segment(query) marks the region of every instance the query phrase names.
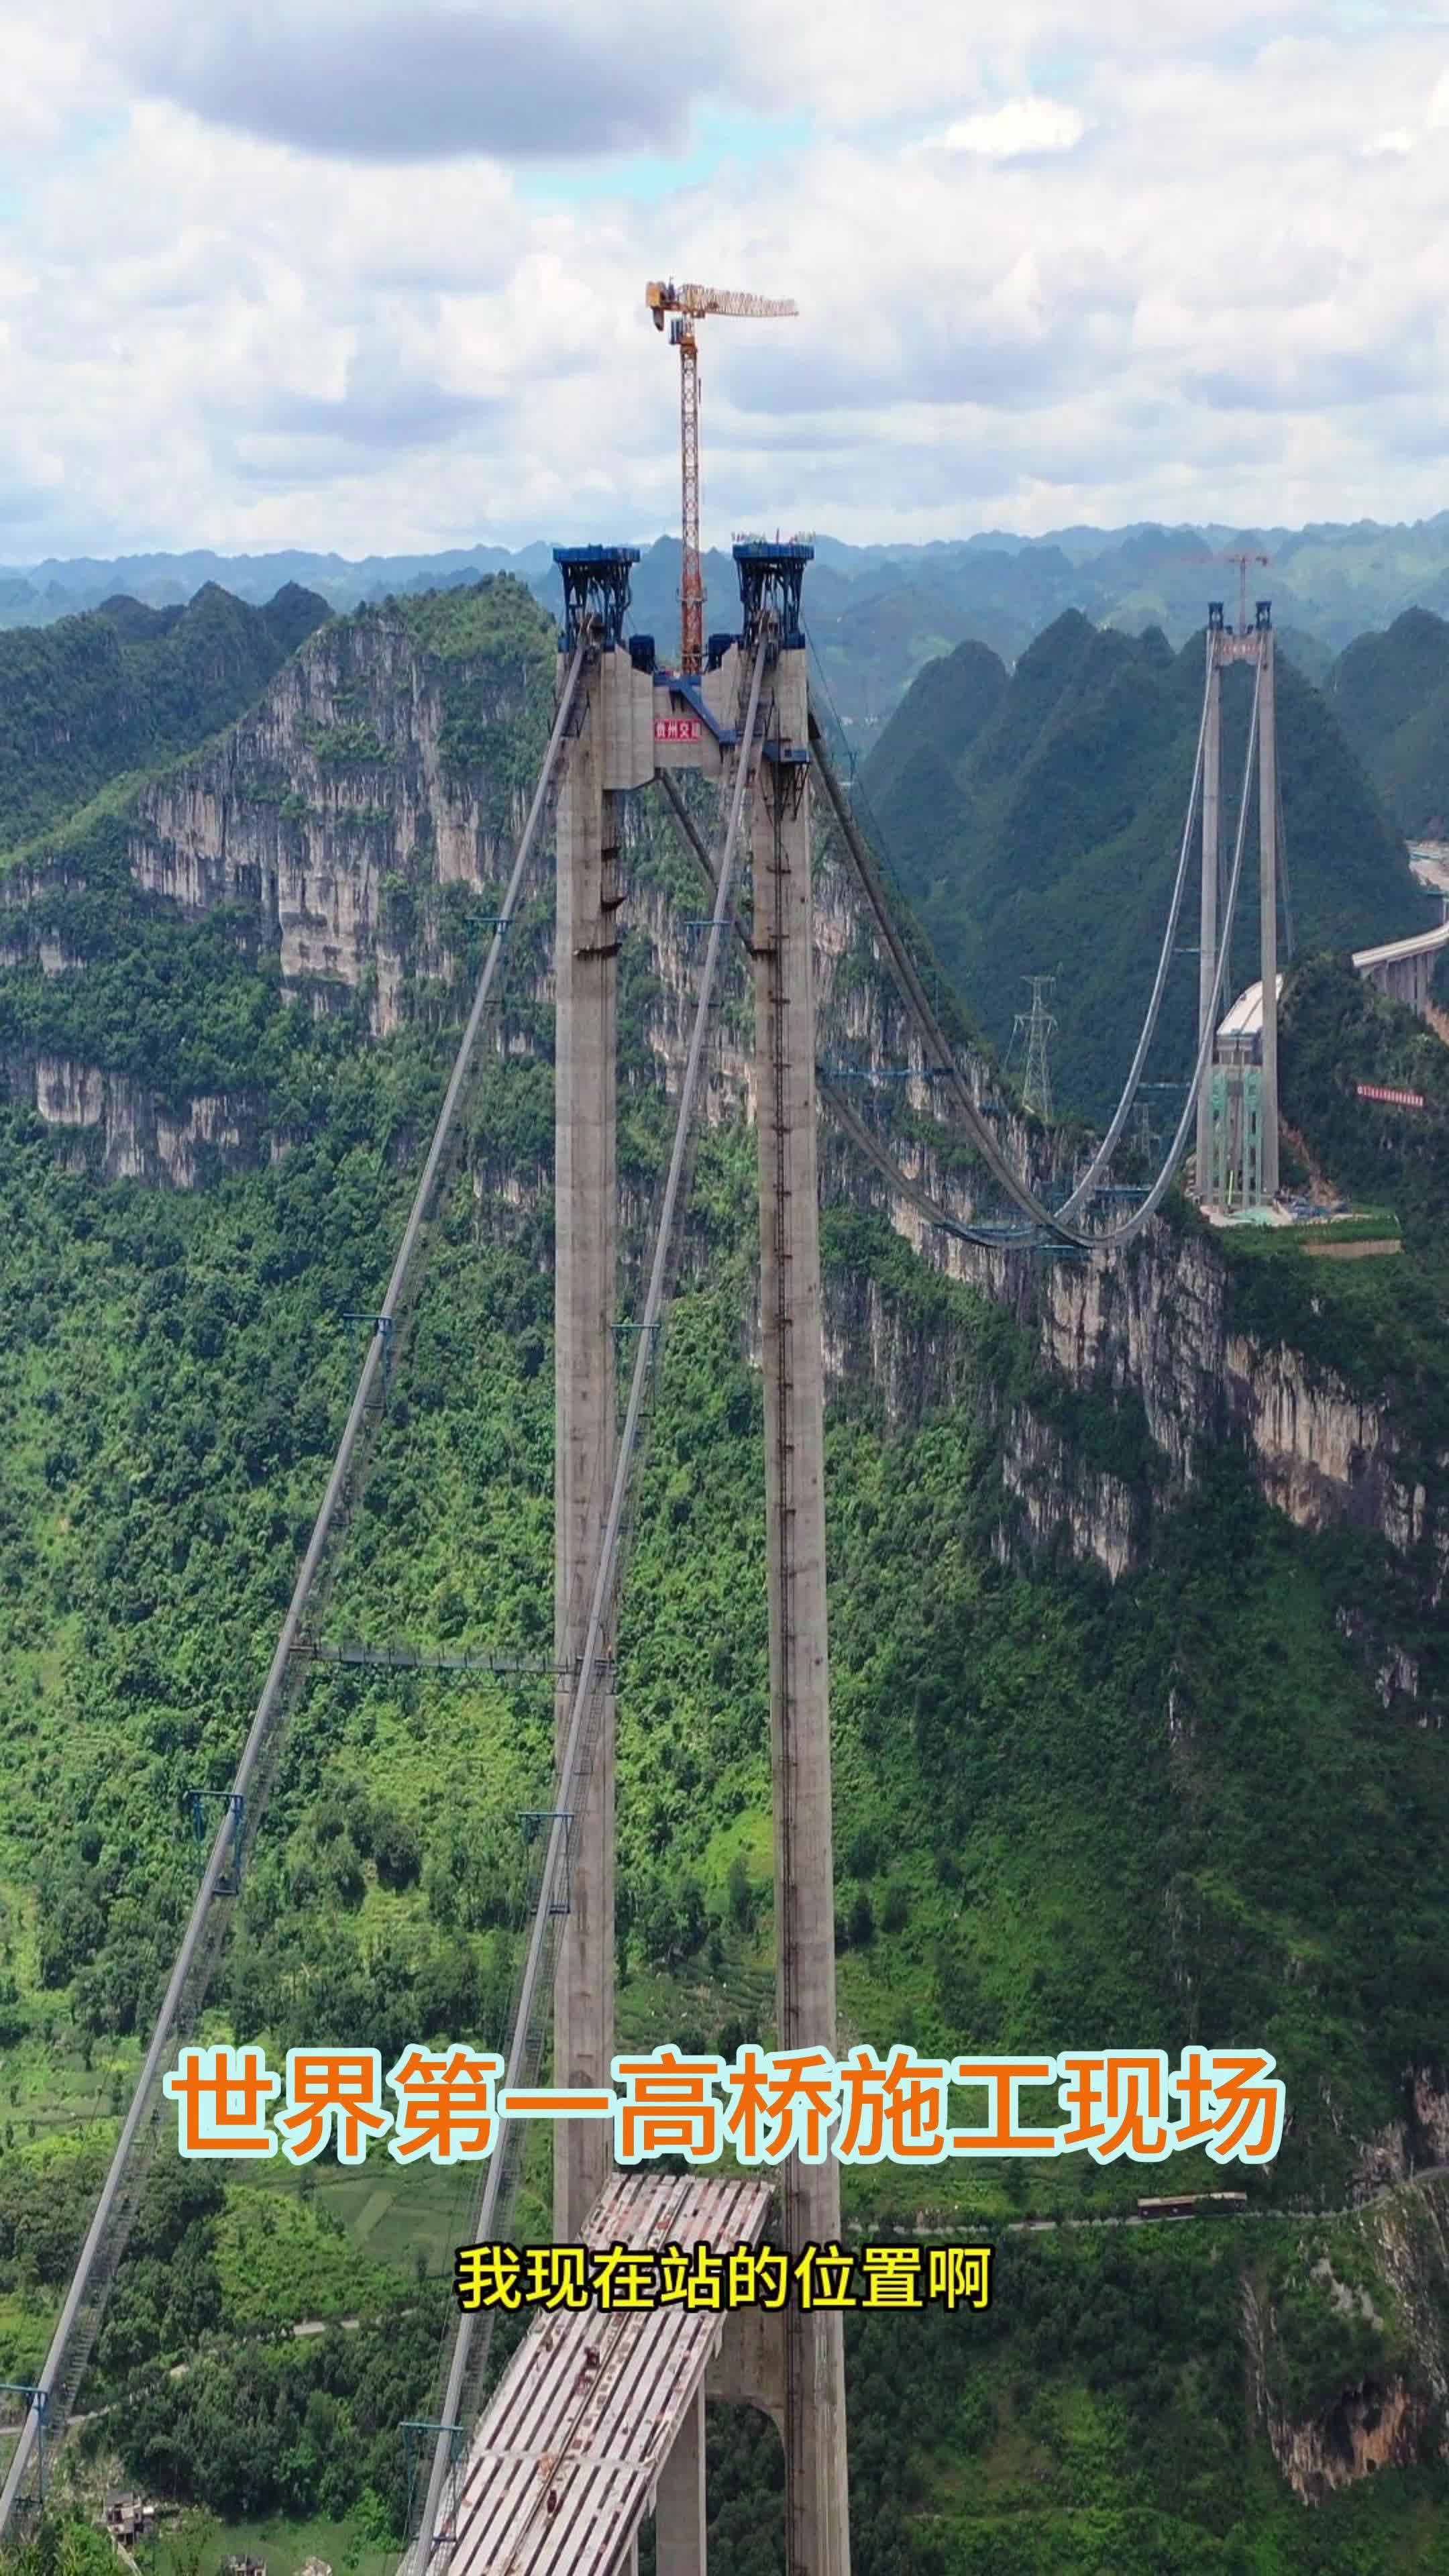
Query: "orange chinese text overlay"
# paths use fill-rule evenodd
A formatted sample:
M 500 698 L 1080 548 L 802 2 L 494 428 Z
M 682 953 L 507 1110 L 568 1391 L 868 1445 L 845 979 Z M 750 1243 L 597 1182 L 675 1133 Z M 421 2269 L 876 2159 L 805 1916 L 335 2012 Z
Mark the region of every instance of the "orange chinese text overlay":
M 770 2052 L 744 2045 L 732 2061 L 664 2048 L 612 2062 L 613 2088 L 594 2091 L 509 2088 L 501 2059 L 463 2044 L 407 2047 L 385 2076 L 376 2049 L 299 2048 L 287 2052 L 284 2077 L 268 2068 L 261 2047 L 186 2047 L 162 2087 L 176 2108 L 182 2156 L 281 2156 L 301 2165 L 332 2145 L 339 2163 L 361 2164 L 375 2143 L 400 2164 L 486 2160 L 505 2120 L 593 2118 L 611 2122 L 616 2163 L 630 2167 L 677 2154 L 693 2165 L 772 2166 L 792 2155 L 807 2163 L 932 2165 L 960 2157 L 1015 2158 L 1082 2152 L 1096 2162 L 1159 2163 L 1181 2149 L 1201 2147 L 1217 2163 L 1265 2164 L 1278 2153 L 1285 2115 L 1284 2088 L 1263 2050 L 1187 2047 L 1175 2066 L 1164 2051 L 1067 2051 L 1058 2056 L 924 2059 L 908 2048 L 856 2047 L 839 2060 L 822 2048 Z

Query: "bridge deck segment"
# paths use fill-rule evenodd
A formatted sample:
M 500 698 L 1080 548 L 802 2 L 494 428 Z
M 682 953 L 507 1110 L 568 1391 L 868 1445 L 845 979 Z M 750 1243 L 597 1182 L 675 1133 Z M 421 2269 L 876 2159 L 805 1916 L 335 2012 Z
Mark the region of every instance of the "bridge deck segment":
M 595 2308 L 538 2315 L 514 2356 L 476 2433 L 459 2491 L 447 2576 L 611 2576 L 628 2562 L 633 2536 L 652 2510 L 659 2477 L 698 2397 L 725 2323 L 721 2312 L 680 2307 L 602 2312 Z M 616 2176 L 594 2206 L 583 2239 L 592 2250 L 707 2246 L 722 2253 L 760 2242 L 771 2202 L 766 2182 L 649 2175 Z

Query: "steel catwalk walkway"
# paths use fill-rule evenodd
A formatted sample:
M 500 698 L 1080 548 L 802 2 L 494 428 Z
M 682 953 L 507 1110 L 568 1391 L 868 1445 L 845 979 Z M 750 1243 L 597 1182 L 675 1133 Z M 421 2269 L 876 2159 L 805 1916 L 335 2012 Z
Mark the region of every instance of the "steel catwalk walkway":
M 726 2320 L 720 2310 L 690 2310 L 682 2306 L 606 2313 L 595 2308 L 538 2315 L 514 2356 L 475 2434 L 462 2483 L 445 2562 L 449 2576 L 610 2576 L 627 2562 L 638 2525 L 653 2511 L 656 2483 L 697 2397 Z M 584 2237 L 593 2250 L 707 2246 L 722 2254 L 760 2242 L 772 2196 L 766 2182 L 651 2175 L 617 2176 L 594 2206 Z

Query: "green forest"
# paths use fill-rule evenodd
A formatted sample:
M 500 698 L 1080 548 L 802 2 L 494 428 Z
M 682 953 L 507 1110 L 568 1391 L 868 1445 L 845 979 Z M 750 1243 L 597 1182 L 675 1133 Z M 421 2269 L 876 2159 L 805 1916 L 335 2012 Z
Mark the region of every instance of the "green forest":
M 292 652 L 328 615 L 324 601 L 290 583 L 265 606 L 248 606 L 214 584 L 206 584 L 185 608 L 149 609 L 126 597 L 44 628 L 18 629 L 0 635 L 0 853 L 13 853 L 57 823 L 72 824 L 76 811 L 108 787 L 114 804 L 144 771 L 198 743 L 247 708 Z
M 1406 609 L 1384 632 L 1364 634 L 1345 648 L 1325 685 L 1337 723 L 1382 795 L 1399 828 L 1411 837 L 1442 837 L 1449 822 L 1449 765 L 1444 748 L 1446 716 L 1449 712 L 1449 622 L 1425 608 Z
M 987 2313 L 850 2319 L 852 2520 L 860 2576 L 976 2576 L 976 2570 L 1382 2570 L 1443 2565 L 1442 2357 L 1449 2326 L 1442 2185 L 1345 2213 L 1363 2143 L 1398 2122 L 1423 2162 L 1411 2070 L 1440 2066 L 1448 2017 L 1449 1789 L 1441 1731 L 1375 1688 L 1382 1639 L 1416 1658 L 1424 1707 L 1449 1692 L 1442 1628 L 1419 1577 L 1368 1529 L 1298 1530 L 1259 1497 L 1240 1449 L 1203 1442 L 1191 1495 L 1176 1491 L 1135 1396 L 1074 1392 L 1041 1361 L 1034 1284 L 1012 1312 L 908 1251 L 860 1192 L 825 1209 L 828 1314 L 869 1315 L 897 1400 L 836 1328 L 826 1450 L 841 2022 L 851 2039 L 947 2051 L 1259 2043 L 1276 2054 L 1294 2116 L 1278 2163 L 1246 2177 L 1252 2215 L 1225 2228 L 1126 2229 L 1141 2175 L 1079 2159 L 934 2171 L 926 2223 L 971 2227 L 999 2257 Z M 0 2376 L 19 2383 L 39 2367 L 201 1865 L 191 1799 L 227 1787 L 315 1512 L 361 1356 L 348 1323 L 381 1296 L 450 1058 L 458 998 L 420 985 L 406 1025 L 371 1042 L 360 998 L 325 1016 L 297 1009 L 243 910 L 186 921 L 130 883 L 122 811 L 73 826 L 74 867 L 34 898 L 80 971 L 0 970 L 0 1055 L 58 1050 L 148 1083 L 169 1101 L 238 1085 L 258 1100 L 264 1153 L 183 1193 L 99 1179 L 94 1138 L 57 1137 L 23 1104 L 0 1111 Z M 453 2249 L 469 2232 L 469 2173 L 189 2171 L 162 2139 L 87 2377 L 76 2455 L 208 2517 L 207 2562 L 255 2532 L 284 2576 L 325 2528 L 372 2574 L 401 2540 L 408 2490 L 399 2423 L 430 2414 Z M 619 1635 L 619 2023 L 621 2042 L 733 2048 L 773 2025 L 768 1709 L 753 1137 L 729 1119 L 701 1137 L 681 1284 L 667 1325 Z M 552 1713 L 547 1679 L 314 1670 L 298 1688 L 275 1781 L 254 1817 L 204 2031 L 287 2045 L 501 2036 L 529 1867 L 519 1812 L 547 1803 Z M 484 1055 L 325 1611 L 326 1634 L 547 1657 L 552 1635 L 552 1095 L 543 897 L 519 927 L 503 1018 Z M 1377 1183 L 1404 1223 L 1395 1269 L 1242 1256 L 1226 1287 L 1241 1326 L 1379 1383 L 1427 1452 L 1443 1446 L 1442 1079 L 1432 1124 Z M 441 693 L 453 767 L 485 800 L 516 784 L 545 713 L 550 634 L 511 583 L 359 614 L 354 643 L 402 638 Z M 1326 963 L 1284 997 L 1284 1096 L 1304 1133 L 1352 1186 L 1359 1141 L 1336 1068 L 1353 1060 L 1422 1074 L 1416 1027 Z M 1305 2509 L 1277 2471 L 1258 2415 L 1242 2318 L 1262 2309 L 1267 2399 L 1288 2422 L 1329 2425 L 1348 2390 L 1405 2388 L 1419 2456 Z M 670 1118 L 652 1035 L 654 965 L 638 941 L 621 998 L 627 1315 Z M 1048 1427 L 1088 1514 L 1110 1479 L 1133 1513 L 1137 1560 L 1114 1586 L 1066 1537 L 1031 1546 L 1012 1465 L 1023 1420 Z M 778 2446 L 721 2409 L 711 2422 L 711 2553 L 725 2576 L 780 2566 Z M 1036 720 L 980 670 L 982 776 L 1016 777 Z M 914 2225 L 921 2180 L 884 2165 L 846 2176 L 852 2226 Z M 631 826 L 631 891 L 689 884 L 644 811 Z M 28 2540 L 19 2576 L 85 2576 L 73 2534 L 51 2522 Z M 468 696 L 485 666 L 523 676 L 517 712 L 467 733 Z M 449 897 L 449 931 L 475 962 L 494 891 Z M 361 743 L 331 747 L 361 798 L 392 791 Z M 1177 741 L 1176 667 L 1158 655 L 1164 740 Z M 380 740 L 387 712 L 362 683 L 352 721 Z M 1181 2188 L 1220 2184 L 1206 2158 L 1181 2158 Z M 541 2225 L 546 2173 L 530 2167 L 523 2216 Z

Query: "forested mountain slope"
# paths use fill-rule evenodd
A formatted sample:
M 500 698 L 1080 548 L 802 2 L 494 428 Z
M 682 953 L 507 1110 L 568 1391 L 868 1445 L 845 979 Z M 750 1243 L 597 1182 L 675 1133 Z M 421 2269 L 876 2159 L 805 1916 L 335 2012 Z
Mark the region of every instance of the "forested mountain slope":
M 990 2313 L 850 2319 L 854 2546 L 859 2576 L 977 2576 L 977 2571 L 1432 2568 L 1445 2499 L 1449 2237 L 1432 2185 L 1320 2222 L 1300 2211 L 1449 2156 L 1446 1667 L 1433 1594 L 1441 1492 L 1429 1457 L 1413 1533 L 1399 1529 L 1388 1439 L 1440 1441 L 1412 1382 L 1356 1406 L 1362 1473 L 1335 1456 L 1347 1358 L 1327 1344 L 1300 1389 L 1312 1509 L 1264 1500 L 1305 1305 L 1294 1287 L 1258 1363 L 1240 1287 L 1186 1223 L 1110 1272 L 951 1276 L 907 1249 L 832 1147 L 827 1214 L 828 1480 L 842 2027 L 849 2040 L 1006 2050 L 1241 2040 L 1276 2052 L 1294 2116 L 1278 2167 L 1246 2179 L 1259 2214 L 1235 2229 L 1010 2231 L 1017 2216 L 1122 2217 L 1144 2180 L 1123 2164 L 861 2169 L 846 2178 L 852 2224 L 949 2217 L 998 2243 Z M 347 1322 L 381 1293 L 547 702 L 550 635 L 512 583 L 330 625 L 227 737 L 73 840 L 28 887 L 70 969 L 0 968 L 13 1089 L 0 1155 L 0 2039 L 9 2094 L 0 2146 L 0 2376 L 33 2376 L 197 1869 L 188 1793 L 228 1782 L 353 1381 Z M 753 1143 L 733 1105 L 749 1000 L 734 986 L 664 1366 L 620 1631 L 620 2040 L 732 2046 L 772 2026 L 769 1789 Z M 471 2177 L 320 2164 L 303 2176 L 181 2175 L 165 2160 L 109 2310 L 90 2391 L 127 2475 L 243 2523 L 285 2514 L 266 2548 L 286 2576 L 324 2515 L 354 2548 L 388 2540 L 407 2496 L 398 2420 L 433 2413 L 436 2334 Z M 267 1812 L 256 1822 L 209 2029 L 288 2044 L 498 2036 L 526 1865 L 516 1817 L 548 1800 L 548 1683 L 320 1672 L 305 1683 Z M 552 1118 L 546 881 L 513 939 L 507 992 L 326 1614 L 329 1632 L 547 1656 L 552 1632 Z M 632 814 L 621 1022 L 627 1315 L 678 1065 L 692 879 L 643 801 Z M 253 1124 L 176 1189 L 106 1179 L 110 1086 L 129 1082 L 178 1117 L 244 1089 Z M 725 2415 L 714 2422 L 712 2563 L 727 2576 L 779 2566 L 778 2454 Z M 873 1052 L 884 1029 L 825 862 L 820 896 L 831 991 Z M 14 1068 L 49 1048 L 99 1079 L 66 1121 Z M 1220 1301 L 1225 1353 L 1191 1382 L 1163 1354 Z M 387 2323 L 294 2345 L 249 2334 L 346 2314 Z M 1252 1397 L 1238 1437 L 1202 1388 L 1233 1377 Z M 297 921 L 323 903 L 335 958 L 300 957 Z M 1014 771 L 1000 687 L 976 738 Z M 1221 2184 L 1203 2157 L 1180 2158 L 1172 2183 Z
M 1174 655 L 1156 632 L 1132 640 L 1069 611 L 1037 638 L 1009 676 L 989 681 L 981 647 L 967 646 L 919 675 L 864 767 L 864 790 L 904 884 L 968 1007 L 999 1045 L 1008 1041 L 1029 974 L 1054 974 L 1056 1100 L 1100 1119 L 1114 1106 L 1152 981 L 1186 814 L 1204 679 L 1200 636 Z M 1279 766 L 1294 927 L 1299 951 L 1360 945 L 1402 934 L 1434 918 L 1387 816 L 1319 694 L 1278 655 Z M 1188 955 L 1172 969 L 1160 1025 L 1158 1067 L 1175 1074 L 1188 1064 L 1197 1008 L 1196 958 Z M 1229 671 L 1224 682 L 1224 830 L 1230 854 L 1250 697 L 1246 672 Z M 1257 796 L 1250 811 L 1234 958 L 1233 993 L 1256 971 Z M 1195 936 L 1196 888 L 1190 891 L 1180 938 L 1185 949 Z
M 18 630 L 0 637 L 0 849 L 13 848 L 84 805 L 107 781 L 176 755 L 235 717 L 262 689 L 293 650 L 329 613 L 324 601 L 290 584 L 265 605 L 250 607 L 209 583 L 184 607 L 153 609 L 120 595 L 92 614 L 70 617 L 41 630 Z
M 1449 830 L 1449 621 L 1418 607 L 1397 618 L 1386 633 L 1361 635 L 1342 652 L 1325 685 L 1330 704 L 1343 732 L 1378 787 L 1399 828 L 1409 837 L 1443 837 Z

